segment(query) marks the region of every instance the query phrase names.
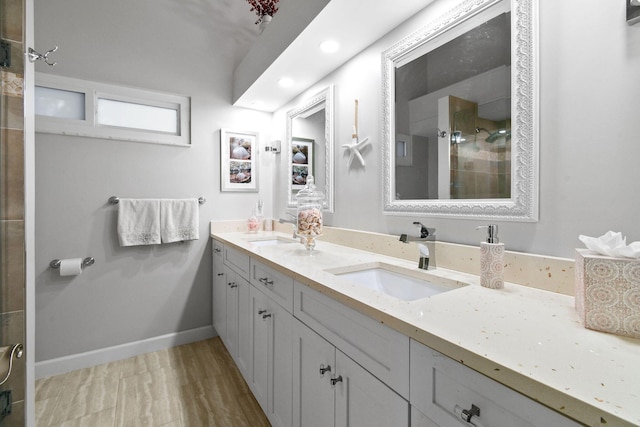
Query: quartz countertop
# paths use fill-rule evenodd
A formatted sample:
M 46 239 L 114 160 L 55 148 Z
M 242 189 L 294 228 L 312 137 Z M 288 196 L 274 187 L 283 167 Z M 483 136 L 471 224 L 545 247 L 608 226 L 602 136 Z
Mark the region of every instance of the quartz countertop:
M 585 329 L 580 322 L 573 297 L 510 283 L 500 290 L 484 288 L 479 285 L 479 277 L 446 269 L 431 270 L 427 273 L 469 284 L 460 288 L 416 301 L 403 301 L 356 285 L 324 270 L 376 262 L 390 264 L 425 274 L 414 262 L 320 241 L 311 257 L 300 243 L 259 246 L 250 241 L 278 237 L 290 239 L 290 235 L 274 232 L 251 234 L 240 232 L 213 232 L 211 237 L 251 255 L 258 260 L 416 340 L 553 409 L 589 426 L 640 426 L 640 340 Z

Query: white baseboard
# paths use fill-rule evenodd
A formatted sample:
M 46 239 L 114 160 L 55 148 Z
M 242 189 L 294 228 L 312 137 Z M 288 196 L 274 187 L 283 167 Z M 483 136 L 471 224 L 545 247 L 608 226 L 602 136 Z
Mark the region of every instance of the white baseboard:
M 35 363 L 35 378 L 39 379 L 72 371 L 124 359 L 146 353 L 157 351 L 176 346 L 211 338 L 217 335 L 213 327 L 209 326 L 168 334 L 147 339 L 91 351 L 38 362 Z

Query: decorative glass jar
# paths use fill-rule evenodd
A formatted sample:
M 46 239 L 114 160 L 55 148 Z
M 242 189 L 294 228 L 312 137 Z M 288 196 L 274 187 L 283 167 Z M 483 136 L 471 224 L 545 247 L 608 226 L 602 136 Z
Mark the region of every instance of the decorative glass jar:
M 296 197 L 297 201 L 297 235 L 301 238 L 310 255 L 315 247 L 315 239 L 323 234 L 323 215 L 322 211 L 323 207 L 324 195 L 321 191 L 317 190 L 315 185 L 313 176 L 309 175 L 307 178 L 305 187 L 299 191 Z

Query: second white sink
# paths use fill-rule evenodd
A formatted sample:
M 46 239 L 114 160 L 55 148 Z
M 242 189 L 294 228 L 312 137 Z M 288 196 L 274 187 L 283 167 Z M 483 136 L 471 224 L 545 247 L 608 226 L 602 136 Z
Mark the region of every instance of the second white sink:
M 406 301 L 412 301 L 425 298 L 462 287 L 464 283 L 434 275 L 424 271 L 406 269 L 389 264 L 380 263 L 365 264 L 327 270 L 327 272 L 337 275 L 348 280 L 354 284 Z
M 290 243 L 297 243 L 297 240 L 290 239 L 277 236 L 273 237 L 258 238 L 246 241 L 250 244 L 254 246 L 269 246 Z

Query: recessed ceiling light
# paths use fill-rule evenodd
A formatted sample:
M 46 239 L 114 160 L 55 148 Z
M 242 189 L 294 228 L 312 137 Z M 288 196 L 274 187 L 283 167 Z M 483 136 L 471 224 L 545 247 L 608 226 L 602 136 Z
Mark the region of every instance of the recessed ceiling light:
M 287 88 L 293 86 L 294 82 L 293 79 L 292 79 L 288 77 L 282 77 L 278 82 L 279 86 Z
M 340 45 L 334 40 L 326 40 L 320 44 L 320 48 L 323 52 L 328 53 L 334 53 L 339 49 Z

